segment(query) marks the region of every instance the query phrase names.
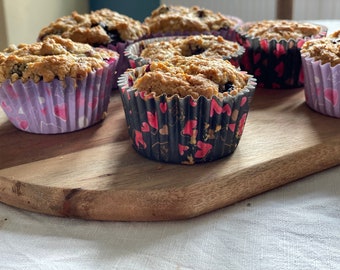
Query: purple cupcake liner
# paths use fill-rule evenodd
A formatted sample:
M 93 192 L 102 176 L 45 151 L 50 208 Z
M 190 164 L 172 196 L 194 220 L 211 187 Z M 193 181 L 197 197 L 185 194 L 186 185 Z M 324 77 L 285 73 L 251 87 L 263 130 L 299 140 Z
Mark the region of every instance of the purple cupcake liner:
M 336 65 L 332 67 L 329 63 L 321 64 L 321 61 L 316 61 L 312 58 L 302 54 L 302 62 L 304 70 L 305 78 L 305 84 L 304 89 L 306 104 L 312 109 L 322 114 L 329 116 L 340 118 L 340 65 Z
M 155 42 L 163 41 L 167 41 L 175 39 L 184 38 L 188 36 L 163 36 L 165 37 L 161 37 L 146 39 L 131 44 L 125 49 L 124 54 L 128 59 L 130 67 L 133 68 L 139 67 L 148 64 L 150 64 L 151 60 L 150 59 L 141 57 L 140 55 L 142 51 L 148 43 L 149 44 Z M 235 53 L 225 56 L 223 56 L 223 59 L 230 61 L 234 66 L 239 67 L 239 63 L 242 56 L 245 51 L 245 50 L 240 44 L 239 46 L 239 50 Z
M 243 20 L 235 16 L 228 15 L 224 15 L 228 18 L 233 19 L 236 23 L 234 26 L 230 27 L 224 31 L 221 28 L 221 31 L 217 31 L 217 32 L 214 31 L 210 32 L 214 35 L 219 35 L 218 32 L 221 32 L 221 34 L 224 38 L 228 40 L 237 42 L 237 34 L 236 29 L 244 23 Z
M 237 40 L 246 50 L 242 56 L 240 62 L 240 68 L 253 75 L 257 80 L 257 84 L 259 88 L 281 89 L 298 88 L 304 86 L 304 76 L 300 50 L 305 41 L 315 38 L 320 38 L 325 37 L 327 33 L 327 29 L 325 26 L 321 26 L 322 29 L 319 34 L 314 36 L 296 40 L 277 40 L 273 39 L 271 40 L 255 38 L 244 34 L 249 26 L 253 23 L 251 21 L 240 26 L 237 30 Z
M 11 123 L 20 130 L 32 133 L 43 134 L 56 134 L 70 132 L 82 129 L 90 126 L 102 120 L 107 110 L 111 94 L 113 79 L 112 75 L 115 69 L 117 62 L 116 58 L 111 60 L 107 67 L 89 73 L 87 77 L 81 80 L 76 80 L 68 77 L 63 81 L 55 79 L 51 82 L 46 82 L 40 81 L 36 83 L 31 80 L 23 83 L 19 80 L 13 83 L 7 80 L 0 85 L 0 104 Z
M 112 85 L 113 90 L 117 90 L 118 88 L 118 83 L 117 83 L 119 76 L 127 70 L 130 66 L 129 60 L 125 54 L 124 53 L 126 49 L 129 45 L 133 43 L 133 41 L 127 41 L 125 42 L 118 42 L 114 44 L 108 44 L 107 46 L 103 46 L 118 53 L 120 57 L 119 57 L 113 77 L 113 87 Z
M 120 78 L 118 83 L 125 113 L 127 125 L 133 148 L 144 157 L 161 162 L 183 164 L 192 164 L 213 161 L 232 154 L 238 145 L 244 129 L 249 110 L 249 105 L 254 94 L 256 83 L 252 77 L 249 81 L 247 87 L 235 96 L 227 96 L 222 99 L 215 97 L 209 99 L 202 97 L 194 100 L 190 95 L 183 98 L 176 95 L 169 98 L 165 95 L 157 96 L 136 90 L 132 87 L 134 80 L 146 70 L 146 65 L 124 73 Z

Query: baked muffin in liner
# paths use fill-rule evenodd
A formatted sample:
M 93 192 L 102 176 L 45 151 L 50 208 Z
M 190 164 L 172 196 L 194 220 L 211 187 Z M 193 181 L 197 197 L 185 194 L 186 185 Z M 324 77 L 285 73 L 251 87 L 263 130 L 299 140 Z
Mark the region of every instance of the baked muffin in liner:
M 248 29 L 257 22 L 247 22 L 237 28 L 237 40 L 246 50 L 241 58 L 240 65 L 241 69 L 246 71 L 254 76 L 257 80 L 257 85 L 262 88 L 277 89 L 299 88 L 303 86 L 304 82 L 304 75 L 301 60 L 300 50 L 305 41 L 312 39 L 325 37 L 327 33 L 327 28 L 321 25 L 309 24 L 315 26 L 320 27 L 320 31 L 314 35 L 297 38 L 283 38 L 279 39 L 273 38 L 265 38 L 252 36 L 247 33 Z M 278 20 L 274 21 L 279 27 L 282 25 L 282 21 Z
M 146 39 L 136 42 L 128 46 L 125 50 L 124 54 L 129 60 L 130 67 L 134 68 L 148 64 L 154 60 L 162 60 L 167 59 L 175 55 L 180 55 L 178 51 L 176 52 L 166 49 L 166 45 L 161 45 L 167 43 L 173 40 L 193 38 L 198 37 L 208 38 L 212 35 L 196 35 L 191 36 L 170 36 L 154 38 Z M 222 58 L 230 61 L 234 66 L 239 67 L 239 62 L 245 50 L 243 47 L 236 42 L 232 41 L 225 40 L 226 46 L 230 47 L 232 50 L 228 51 L 226 47 L 222 56 L 221 53 L 215 54 Z M 141 56 L 142 51 L 150 44 L 154 44 L 152 43 L 160 44 L 159 49 L 162 50 L 162 59 L 158 59 L 156 55 L 154 58 Z M 202 54 L 206 51 L 206 48 L 202 48 L 200 45 L 196 45 L 192 54 L 186 55 L 186 56 Z M 216 39 L 220 38 L 217 35 Z M 206 57 L 211 57 L 210 55 Z
M 32 133 L 43 134 L 56 134 L 70 132 L 83 129 L 99 122 L 104 119 L 106 115 L 113 83 L 113 74 L 118 61 L 118 54 L 116 58 L 109 59 L 107 66 L 88 73 L 86 77 L 82 79 L 75 79 L 67 76 L 63 82 L 57 78 L 50 82 L 39 81 L 35 82 L 31 79 L 25 82 L 18 80 L 12 83 L 9 79 L 0 84 L 0 104 L 11 123 L 20 130 Z
M 148 64 L 125 72 L 119 79 L 118 83 L 125 113 L 127 125 L 133 148 L 140 154 L 149 159 L 168 163 L 191 164 L 213 161 L 232 154 L 238 145 L 244 129 L 249 110 L 249 105 L 255 90 L 256 81 L 250 76 L 245 88 L 240 91 L 235 96 L 229 95 L 222 98 L 215 96 L 209 99 L 203 96 L 196 99 L 189 95 L 184 97 L 174 95 L 169 97 L 164 94 L 156 96 L 155 93 L 147 93 L 133 88 L 134 81 L 148 71 Z
M 242 19 L 238 17 L 230 15 L 227 15 L 197 6 L 188 7 L 177 5 L 167 5 L 163 4 L 151 12 L 150 16 L 146 17 L 143 23 L 145 25 L 149 28 L 150 32 L 145 38 L 149 38 L 165 36 L 170 36 L 206 34 L 219 35 L 228 40 L 236 41 L 236 28 L 243 23 Z
M 123 73 L 129 66 L 129 62 L 124 53 L 126 47 L 134 42 L 139 40 L 149 33 L 148 28 L 140 22 L 130 17 L 107 8 L 103 8 L 98 10 L 92 11 L 90 13 L 80 14 L 75 11 L 69 15 L 59 18 L 40 30 L 38 37 L 38 42 L 51 35 L 59 35 L 64 38 L 68 38 L 74 41 L 88 44 L 94 47 L 102 47 L 110 49 L 117 52 L 120 56 L 118 61 L 113 80 L 113 89 L 117 88 L 117 82 L 119 75 Z
M 327 59 L 325 63 L 320 59 L 316 59 L 315 57 L 311 57 L 308 52 L 302 52 L 302 62 L 304 71 L 305 81 L 304 89 L 306 104 L 315 111 L 328 116 L 340 118 L 340 68 L 339 57 L 336 57 L 337 63 L 333 63 Z M 329 39 L 329 43 L 334 42 L 338 44 L 338 52 L 340 48 L 340 42 L 338 38 L 336 40 Z M 325 46 L 323 50 L 327 50 Z M 306 47 L 307 51 L 308 47 Z

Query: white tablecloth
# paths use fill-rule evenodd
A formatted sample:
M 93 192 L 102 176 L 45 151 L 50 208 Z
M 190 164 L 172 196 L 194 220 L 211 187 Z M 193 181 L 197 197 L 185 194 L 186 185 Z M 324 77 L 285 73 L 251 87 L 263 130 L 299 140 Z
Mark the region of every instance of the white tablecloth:
M 0 203 L 0 269 L 84 269 L 174 269 L 178 270 L 197 269 L 295 269 L 340 269 L 340 166 L 338 166 L 230 206 L 189 220 L 166 222 L 104 222 L 52 217 L 20 210 Z M 330 25 L 332 31 L 336 27 L 340 30 L 340 23 Z
M 165 222 L 103 222 L 53 217 L 28 212 L 0 204 L 0 269 L 166 269 L 205 269 L 309 269 L 340 269 L 340 166 L 319 173 L 222 209 L 189 220 Z

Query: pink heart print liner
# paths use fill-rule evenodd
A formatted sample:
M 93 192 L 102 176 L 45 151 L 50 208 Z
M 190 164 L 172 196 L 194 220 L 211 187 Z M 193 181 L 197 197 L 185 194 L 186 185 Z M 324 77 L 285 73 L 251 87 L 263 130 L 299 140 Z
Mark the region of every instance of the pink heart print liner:
M 306 102 L 309 107 L 314 110 L 325 115 L 340 118 L 340 64 L 333 67 L 328 63 L 322 65 L 320 61 L 314 61 L 314 59 L 306 56 L 302 56 L 302 63 L 304 68 L 305 84 L 304 90 Z
M 108 66 L 100 70 L 90 72 L 85 79 L 76 81 L 72 78 L 68 78 L 64 81 L 60 81 L 56 78 L 51 82 L 45 82 L 41 81 L 37 83 L 30 80 L 23 84 L 20 80 L 12 83 L 8 80 L 1 84 L 0 95 L 1 106 L 7 116 L 14 126 L 21 130 L 33 133 L 44 134 L 53 134 L 69 132 L 82 129 L 90 126 L 102 120 L 103 115 L 107 110 L 110 98 L 110 94 L 112 90 L 113 76 L 117 61 L 110 61 Z
M 248 114 L 250 104 L 255 88 L 256 83 L 251 79 L 247 87 L 235 96 L 230 96 L 222 98 L 213 97 L 209 99 L 202 96 L 197 99 L 187 96 L 183 98 L 176 96 L 169 98 L 165 95 L 155 96 L 141 92 L 131 87 L 135 75 L 134 70 L 123 74 L 118 82 L 127 124 L 133 148 L 141 155 L 153 160 L 171 163 L 192 164 L 212 161 L 229 155 L 234 152 L 242 136 Z M 142 67 L 135 70 L 142 71 Z

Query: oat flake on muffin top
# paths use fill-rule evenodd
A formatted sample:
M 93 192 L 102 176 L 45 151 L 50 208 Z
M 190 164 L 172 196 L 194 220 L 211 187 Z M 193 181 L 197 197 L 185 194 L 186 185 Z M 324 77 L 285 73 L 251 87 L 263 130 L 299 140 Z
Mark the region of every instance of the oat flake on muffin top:
M 247 35 L 263 39 L 274 39 L 279 40 L 283 39 L 287 40 L 292 39 L 297 39 L 306 37 L 310 37 L 319 33 L 321 29 L 321 27 L 317 25 L 309 23 L 302 23 L 294 21 L 284 20 L 264 20 L 249 24 L 249 28 L 245 29 Z
M 69 38 L 76 42 L 87 43 L 94 46 L 97 45 L 105 45 L 114 42 L 122 41 L 123 42 L 130 40 L 137 40 L 149 33 L 147 27 L 140 22 L 129 17 L 109 9 L 104 8 L 85 14 L 80 14 L 75 11 L 70 15 L 59 18 L 48 26 L 44 28 L 40 31 L 38 39 L 41 40 L 50 35 L 60 35 L 65 38 Z
M 177 56 L 165 61 L 159 61 L 150 63 L 150 70 L 136 80 L 133 86 L 140 91 L 145 91 L 149 93 L 153 92 L 157 95 L 166 94 L 167 96 L 178 95 L 182 97 L 190 95 L 194 98 L 201 96 L 208 98 L 212 98 L 212 96 L 218 96 L 235 95 L 240 91 L 246 87 L 249 79 L 249 75 L 235 68 L 229 61 L 221 59 L 209 59 L 199 56 L 195 56 L 185 57 Z
M 90 72 L 94 70 L 99 69 L 107 65 L 107 61 L 112 58 L 118 58 L 118 54 L 113 51 L 100 48 L 94 48 L 87 44 L 73 42 L 71 39 L 64 39 L 59 36 L 50 36 L 42 41 L 30 44 L 20 44 L 17 46 L 13 45 L 0 52 L 0 83 L 8 79 L 12 81 L 21 80 L 25 82 L 31 78 L 35 83 L 41 80 L 45 82 L 50 82 L 56 78 L 63 80 L 67 77 L 78 79 L 82 79 Z

